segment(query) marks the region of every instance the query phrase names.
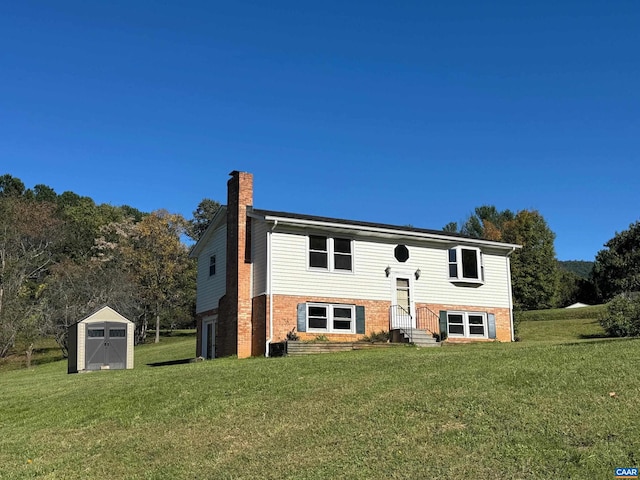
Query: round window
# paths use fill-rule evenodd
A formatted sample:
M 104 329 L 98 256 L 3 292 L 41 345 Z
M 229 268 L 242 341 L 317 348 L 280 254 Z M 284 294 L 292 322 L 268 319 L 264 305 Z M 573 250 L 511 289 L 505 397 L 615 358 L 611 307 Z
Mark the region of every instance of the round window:
M 409 253 L 408 248 L 404 245 L 399 245 L 395 247 L 394 251 L 394 255 L 396 259 L 400 262 L 405 262 L 407 261 L 409 257 Z

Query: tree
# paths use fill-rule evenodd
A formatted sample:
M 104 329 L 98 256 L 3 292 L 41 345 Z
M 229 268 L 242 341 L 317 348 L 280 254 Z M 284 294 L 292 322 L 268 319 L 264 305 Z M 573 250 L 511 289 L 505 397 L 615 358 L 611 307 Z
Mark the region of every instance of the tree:
M 629 229 L 618 233 L 605 244 L 605 248 L 597 253 L 592 274 L 599 297 L 606 301 L 621 293 L 640 291 L 640 221 L 630 224 Z
M 0 197 L 20 197 L 24 195 L 25 191 L 25 186 L 23 182 L 19 179 L 7 174 L 4 175 L 0 176 Z
M 137 289 L 127 272 L 121 269 L 113 262 L 102 262 L 95 257 L 82 263 L 77 263 L 67 259 L 53 266 L 44 286 L 41 301 L 41 309 L 49 334 L 53 335 L 66 357 L 68 352 L 67 331 L 68 327 L 89 315 L 102 306 L 107 304 L 128 318 L 135 318 L 137 312 Z
M 555 234 L 551 231 L 542 215 L 534 210 L 520 210 L 511 221 L 506 221 L 503 226 L 502 241 L 522 245 L 521 249 L 515 251 L 511 257 L 513 294 L 514 298 L 514 307 L 521 310 L 542 309 L 551 307 L 557 281 L 556 272 L 557 267 L 556 262 L 554 244 Z
M 449 222 L 448 224 L 444 226 L 442 230 L 445 232 L 450 233 L 458 233 L 458 226 L 457 222 Z
M 513 221 L 515 217 L 511 210 L 498 211 L 495 206 L 485 205 L 476 208 L 475 213 L 471 215 L 463 225 L 461 229 L 461 233 L 472 237 L 481 238 L 498 241 L 502 240 L 502 233 L 507 223 Z
M 141 313 L 138 328 L 138 341 L 144 340 L 148 327 L 149 316 L 155 317 L 156 327 L 156 343 L 159 342 L 161 317 L 185 309 L 192 312 L 195 299 L 194 262 L 188 255 L 188 249 L 180 240 L 188 224 L 182 216 L 159 210 L 145 217 L 137 225 L 129 221 L 111 224 L 103 230 L 103 236 L 98 240 L 96 248 L 98 258 L 105 262 L 115 262 L 122 270 L 130 272 L 132 281 L 136 284 Z
M 199 204 L 195 211 L 193 211 L 193 217 L 189 222 L 188 227 L 186 232 L 189 237 L 195 241 L 198 241 L 202 234 L 205 232 L 211 221 L 220 208 L 220 203 L 216 201 L 206 198 L 204 198 Z
M 0 358 L 6 355 L 15 342 L 16 336 L 19 332 L 28 337 L 36 337 L 40 329 L 36 313 L 37 301 L 44 275 L 53 260 L 53 246 L 59 237 L 60 221 L 54 217 L 55 206 L 46 202 L 36 202 L 19 197 L 1 197 L 0 202 Z
M 53 203 L 57 202 L 57 195 L 54 190 L 54 189 L 46 185 L 42 184 L 34 185 L 33 193 L 35 200 L 40 201 L 45 201 Z
M 519 244 L 524 248 L 515 251 L 511 256 L 512 278 L 514 305 L 516 309 L 532 309 L 547 308 L 552 305 L 557 282 L 555 252 L 553 243 L 555 236 L 540 213 L 536 211 L 521 210 L 516 215 L 510 210 L 499 211 L 495 206 L 485 205 L 476 208 L 474 212 L 462 225 L 460 233 L 476 238 Z M 452 222 L 445 227 L 451 231 L 458 226 Z

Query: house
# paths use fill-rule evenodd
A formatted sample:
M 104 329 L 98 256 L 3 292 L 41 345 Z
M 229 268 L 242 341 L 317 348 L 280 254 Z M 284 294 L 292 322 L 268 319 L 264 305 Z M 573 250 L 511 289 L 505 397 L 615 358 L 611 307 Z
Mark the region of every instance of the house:
M 509 256 L 520 246 L 432 230 L 264 210 L 253 207 L 253 176 L 249 173 L 232 171 L 228 181 L 228 204 L 220 208 L 208 228 L 190 253 L 198 262 L 197 285 L 197 355 L 207 358 L 235 355 L 242 358 L 269 354 L 269 344 L 285 340 L 288 332 L 294 331 L 303 340 L 324 336 L 330 341 L 354 341 L 374 332 L 385 331 L 401 332 L 404 337 L 415 332 L 422 332 L 448 342 L 489 341 L 513 341 L 512 293 Z

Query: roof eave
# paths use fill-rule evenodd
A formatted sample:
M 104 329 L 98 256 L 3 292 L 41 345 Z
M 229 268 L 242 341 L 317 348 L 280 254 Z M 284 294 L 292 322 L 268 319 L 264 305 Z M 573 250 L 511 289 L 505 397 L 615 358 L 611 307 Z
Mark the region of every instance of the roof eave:
M 306 219 L 301 219 L 269 214 L 261 215 L 254 211 L 249 214 L 253 217 L 262 219 L 268 222 L 278 222 L 279 225 L 287 225 L 311 227 L 330 228 L 346 230 L 353 230 L 366 231 L 383 235 L 389 235 L 428 240 L 441 243 L 467 243 L 475 245 L 482 245 L 512 251 L 523 247 L 519 245 L 469 237 L 464 237 L 415 231 L 383 227 L 365 226 L 346 223 L 339 223 Z

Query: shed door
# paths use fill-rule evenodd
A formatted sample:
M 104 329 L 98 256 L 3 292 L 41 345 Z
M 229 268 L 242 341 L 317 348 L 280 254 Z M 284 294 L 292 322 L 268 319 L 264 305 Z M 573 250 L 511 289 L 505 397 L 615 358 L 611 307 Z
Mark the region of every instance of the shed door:
M 105 363 L 112 369 L 122 369 L 126 368 L 127 345 L 127 325 L 122 323 L 107 322 L 106 326 L 107 334 L 105 354 Z
M 121 323 L 108 322 L 104 323 L 87 324 L 86 348 L 86 370 L 99 370 L 105 367 L 112 369 L 122 369 L 126 368 L 127 345 L 127 325 Z
M 95 323 L 91 324 L 87 324 L 86 331 L 86 338 L 85 347 L 86 359 L 85 366 L 86 370 L 97 370 L 101 369 L 105 362 L 105 355 L 106 331 L 104 323 Z

